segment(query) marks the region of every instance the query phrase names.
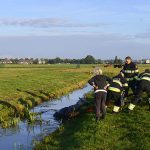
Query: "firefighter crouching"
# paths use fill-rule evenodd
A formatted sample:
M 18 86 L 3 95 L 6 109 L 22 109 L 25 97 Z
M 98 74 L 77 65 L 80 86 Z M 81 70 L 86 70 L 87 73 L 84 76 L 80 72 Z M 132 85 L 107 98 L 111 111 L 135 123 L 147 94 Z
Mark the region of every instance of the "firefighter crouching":
M 109 84 L 107 83 L 110 83 L 112 81 L 111 78 L 108 77 L 104 75 L 102 75 L 102 70 L 98 68 L 93 72 L 95 72 L 95 76 L 91 78 L 88 82 L 90 85 L 94 87 L 95 99 L 96 116 L 96 121 L 99 121 L 101 117 L 101 119 L 104 119 L 105 118 L 106 112 L 105 104 L 106 102 L 106 96 L 107 92 L 106 90 Z
M 137 77 L 139 72 L 138 67 L 137 68 L 136 64 L 133 63 L 131 57 L 129 56 L 128 55 L 125 59 L 125 64 L 122 70 L 121 71 L 124 75 L 124 76 L 126 79 L 128 83 L 128 87 L 125 92 L 125 97 L 129 96 L 128 95 L 129 88 L 131 88 L 131 89 L 134 95 L 136 91 L 136 89 Z
M 139 75 L 139 82 L 137 87 L 137 91 L 135 95 L 135 98 L 132 103 L 130 103 L 129 107 L 128 105 L 129 110 L 133 110 L 135 106 L 142 98 L 143 91 L 144 93 L 145 91 L 148 95 L 149 109 L 150 111 L 150 70 L 148 69 L 146 69 L 145 72 L 144 72 Z
M 107 105 L 112 99 L 114 102 L 113 114 L 114 113 L 118 113 L 121 106 L 122 106 L 122 102 L 123 98 L 122 95 L 123 97 L 123 92 L 128 86 L 126 79 L 124 78 L 122 73 L 120 72 L 117 76 L 113 77 L 113 78 L 112 82 L 108 88 L 107 99 L 107 103 L 106 101 Z

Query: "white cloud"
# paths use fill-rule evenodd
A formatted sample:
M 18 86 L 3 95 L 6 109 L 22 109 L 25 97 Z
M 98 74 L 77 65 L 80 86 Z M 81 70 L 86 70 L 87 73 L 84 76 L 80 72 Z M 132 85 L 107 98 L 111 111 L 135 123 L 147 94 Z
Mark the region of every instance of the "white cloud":
M 79 28 L 94 27 L 107 26 L 111 24 L 107 23 L 82 23 L 84 24 L 80 23 L 71 23 L 70 21 L 56 18 L 45 18 L 29 19 L 17 19 L 1 18 L 0 21 L 0 25 L 9 26 L 20 26 L 24 27 L 22 26 L 33 27 L 43 28 L 56 27 L 70 27 Z

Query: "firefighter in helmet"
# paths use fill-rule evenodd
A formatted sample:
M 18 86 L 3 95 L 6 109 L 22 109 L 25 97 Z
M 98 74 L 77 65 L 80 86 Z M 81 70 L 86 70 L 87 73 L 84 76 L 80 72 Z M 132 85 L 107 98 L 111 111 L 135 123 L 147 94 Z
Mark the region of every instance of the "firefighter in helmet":
M 118 75 L 114 76 L 112 81 L 109 87 L 108 88 L 107 99 L 106 104 L 107 106 L 112 99 L 114 102 L 113 114 L 114 113 L 118 113 L 121 106 L 122 106 L 123 100 L 124 91 L 128 86 L 126 79 L 124 77 L 122 72 L 121 71 Z
M 146 92 L 148 95 L 149 109 L 150 111 L 150 70 L 148 69 L 147 68 L 144 72 L 139 75 L 139 82 L 137 87 L 137 91 L 135 95 L 135 99 L 130 104 L 128 108 L 130 109 L 128 110 L 133 110 L 136 104 L 140 101 L 141 101 L 143 92 Z
M 131 89 L 134 95 L 136 91 L 137 79 L 139 72 L 138 68 L 136 64 L 132 62 L 132 60 L 130 56 L 127 56 L 125 59 L 125 63 L 123 69 L 121 71 L 124 75 L 124 76 L 128 83 L 128 87 L 125 92 L 125 97 L 129 96 L 128 95 L 129 88 L 131 88 Z

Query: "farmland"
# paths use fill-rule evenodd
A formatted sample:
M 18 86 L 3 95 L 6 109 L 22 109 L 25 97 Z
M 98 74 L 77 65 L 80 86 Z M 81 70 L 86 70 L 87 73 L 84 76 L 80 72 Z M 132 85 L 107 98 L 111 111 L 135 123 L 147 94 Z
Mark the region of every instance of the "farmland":
M 138 106 L 136 108 L 133 112 L 129 113 L 126 111 L 128 106 L 125 106 L 120 113 L 116 115 L 112 114 L 112 107 L 107 109 L 107 115 L 106 119 L 101 121 L 97 123 L 95 121 L 95 117 L 94 113 L 87 112 L 88 107 L 82 108 L 79 116 L 71 120 L 65 122 L 57 131 L 50 135 L 45 137 L 42 142 L 38 143 L 35 148 L 37 150 L 47 149 L 51 150 L 55 149 L 70 150 L 68 149 L 77 150 L 75 149 L 84 150 L 113 149 L 135 149 L 135 150 L 139 149 L 148 150 L 150 146 L 149 140 L 150 138 L 150 117 L 149 119 L 150 112 L 146 109 L 148 109 L 147 102 L 145 97 L 143 102 Z M 103 68 L 105 73 L 111 76 L 117 73 L 120 69 Z M 93 93 L 87 94 L 87 99 L 90 103 L 90 106 L 93 106 Z M 139 67 L 140 72 L 149 67 L 145 65 Z
M 74 90 L 82 87 L 86 84 L 88 79 L 93 75 L 92 73 L 94 66 L 100 66 L 105 74 L 111 77 L 119 73 L 120 69 L 111 67 L 104 67 L 104 65 L 81 65 L 79 68 L 75 65 L 66 65 L 59 64 L 55 65 L 9 65 L 1 66 L 0 71 L 0 97 L 1 103 L 0 108 L 1 116 L 0 120 L 3 127 L 9 127 L 6 122 L 15 116 L 16 112 L 11 108 L 16 108 L 21 118 L 24 119 L 26 118 L 24 111 L 27 108 L 32 108 L 37 105 L 43 102 L 66 94 Z M 37 145 L 35 149 L 92 149 L 148 149 L 149 145 L 150 131 L 149 132 L 150 126 L 149 111 L 146 110 L 147 108 L 145 101 L 141 106 L 136 107 L 134 112 L 130 114 L 126 113 L 125 109 L 119 114 L 115 116 L 110 113 L 112 108 L 108 108 L 107 119 L 98 123 L 99 124 L 95 123 L 94 113 L 85 113 L 87 108 L 83 108 L 82 113 L 76 118 L 72 120 L 68 121 L 61 125 L 57 131 L 50 135 L 44 138 L 42 142 Z M 93 94 L 89 93 L 87 97 L 88 101 L 93 105 Z M 150 67 L 149 65 L 139 65 L 140 72 Z M 6 103 L 4 106 L 4 101 Z
M 81 114 L 77 117 L 69 121 L 66 121 L 57 131 L 50 135 L 45 137 L 42 142 L 37 144 L 35 149 L 38 150 L 60 150 L 58 149 L 65 150 L 77 150 L 75 149 L 82 150 L 123 150 L 127 149 L 138 150 L 149 150 L 150 144 L 149 140 L 150 138 L 150 119 L 149 117 L 150 113 L 144 103 L 144 106 L 138 106 L 133 112 L 129 113 L 126 112 L 127 106 L 121 111 L 121 113 L 115 115 L 111 113 L 112 108 L 107 108 L 107 114 L 106 119 L 101 121 L 97 123 L 95 121 L 95 117 L 94 113 L 87 112 L 85 107 Z M 88 94 L 88 101 L 92 102 L 93 98 L 92 94 Z
M 1 66 L 0 69 L 0 100 L 8 103 L 16 107 L 21 113 L 24 108 L 25 105 L 31 108 L 37 105 L 46 100 L 48 100 L 55 97 L 63 95 L 73 90 L 83 86 L 87 81 L 89 77 L 91 77 L 92 73 L 91 75 L 93 68 L 97 65 L 81 65 L 79 69 L 76 65 L 66 65 L 58 64 L 56 65 L 9 65 Z M 118 73 L 121 70 L 112 68 L 114 67 L 104 68 L 103 65 L 99 65 L 103 70 L 104 74 L 111 76 Z M 5 118 L 8 114 L 7 113 L 8 108 L 3 107 L 3 105 L 1 105 L 1 118 Z M 142 65 L 141 67 L 140 65 L 140 71 L 144 71 L 143 70 L 148 67 L 146 65 Z
M 16 108 L 19 112 L 19 115 L 23 115 L 21 116 L 24 117 L 24 113 L 23 112 L 25 107 L 31 108 L 39 104 L 44 101 L 66 94 L 71 91 L 78 88 L 83 87 L 87 81 L 88 78 L 90 74 L 90 69 L 92 68 L 86 67 L 82 67 L 78 69 L 77 70 L 76 65 L 6 65 L 0 68 L 0 96 L 1 104 L 6 104 L 0 106 L 1 116 L 1 122 L 5 122 L 3 121 L 6 120 L 9 115 L 11 107 L 6 107 L 10 105 Z M 11 116 L 14 113 L 12 109 L 11 111 Z

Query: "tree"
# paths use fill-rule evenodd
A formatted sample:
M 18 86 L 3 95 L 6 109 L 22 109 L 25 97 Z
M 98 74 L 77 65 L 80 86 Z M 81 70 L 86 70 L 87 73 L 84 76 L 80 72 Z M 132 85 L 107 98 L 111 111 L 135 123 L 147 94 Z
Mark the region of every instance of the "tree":
M 39 61 L 37 57 L 35 60 L 34 58 L 33 64 L 38 64 Z
M 89 55 L 87 56 L 86 56 L 84 60 L 86 64 L 95 64 L 96 62 L 95 58 L 93 56 Z
M 96 62 L 98 64 L 102 64 L 104 62 L 100 59 L 97 59 Z
M 119 57 L 115 56 L 114 64 L 118 64 L 119 63 L 118 58 Z
M 122 64 L 122 60 L 120 58 L 119 60 L 117 56 L 116 55 L 114 62 L 114 64 Z
M 54 60 L 55 63 L 62 63 L 62 60 L 58 57 L 57 56 Z

